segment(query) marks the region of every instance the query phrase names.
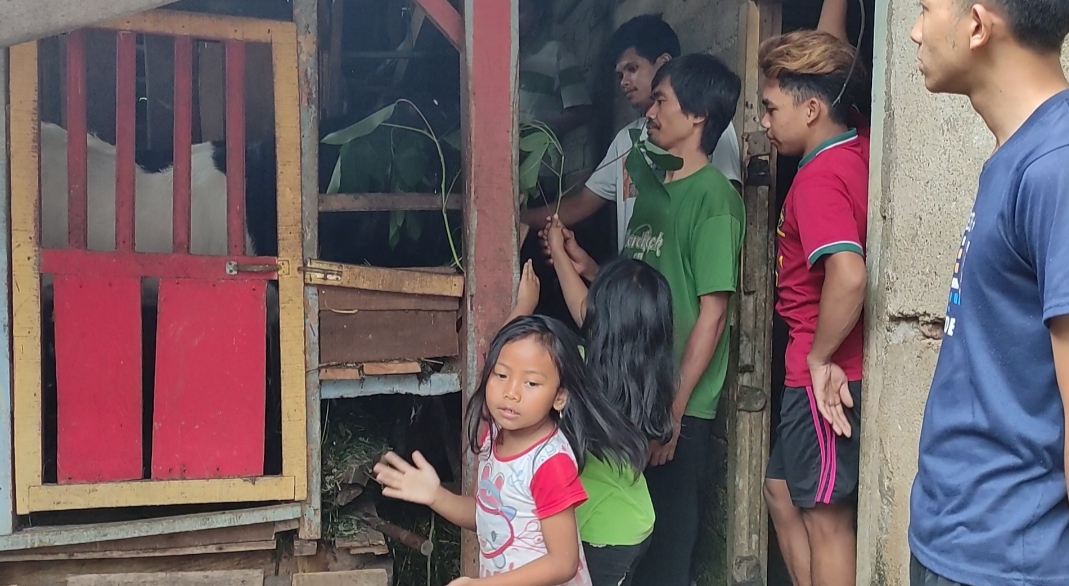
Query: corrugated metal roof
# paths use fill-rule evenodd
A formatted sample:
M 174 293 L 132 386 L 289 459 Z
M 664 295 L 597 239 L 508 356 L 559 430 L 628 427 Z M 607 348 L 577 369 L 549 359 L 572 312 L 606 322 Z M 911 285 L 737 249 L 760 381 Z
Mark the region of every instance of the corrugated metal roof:
M 116 0 L 98 1 L 76 0 L 3 0 L 0 21 L 0 48 L 35 39 L 49 37 L 66 31 L 109 20 L 114 18 L 163 6 L 174 2 L 174 0 Z

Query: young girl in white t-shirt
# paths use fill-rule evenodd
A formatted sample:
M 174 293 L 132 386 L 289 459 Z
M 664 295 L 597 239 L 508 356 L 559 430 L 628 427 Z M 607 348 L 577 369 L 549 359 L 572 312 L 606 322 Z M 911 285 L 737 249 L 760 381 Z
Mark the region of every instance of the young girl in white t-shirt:
M 628 423 L 597 394 L 588 392 L 578 336 L 557 320 L 541 316 L 524 316 L 510 322 L 497 334 L 487 354 L 479 386 L 469 402 L 465 418 L 470 447 L 479 459 L 476 496 L 456 495 L 442 488 L 437 473 L 417 451 L 411 464 L 392 452 L 374 467 L 377 481 L 383 485 L 384 496 L 425 504 L 450 521 L 477 534 L 481 552 L 479 579 L 458 578 L 450 586 L 475 583 L 484 586 L 589 586 L 590 580 L 578 533 L 574 509 L 588 498 L 579 477 L 587 453 L 622 466 L 626 451 L 646 448 L 640 444 L 622 446 L 617 435 Z

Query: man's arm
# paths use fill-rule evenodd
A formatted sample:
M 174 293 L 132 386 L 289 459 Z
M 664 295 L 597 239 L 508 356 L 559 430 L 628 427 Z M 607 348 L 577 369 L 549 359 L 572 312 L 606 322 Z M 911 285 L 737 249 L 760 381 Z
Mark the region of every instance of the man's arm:
M 672 407 L 672 418 L 674 431 L 672 439 L 666 445 L 651 441 L 650 458 L 650 465 L 662 465 L 673 459 L 681 427 L 681 422 L 692 394 L 699 380 L 709 366 L 726 326 L 728 306 L 731 292 L 718 292 L 699 296 L 699 315 L 686 344 L 681 363 L 679 381 Z
M 837 252 L 824 258 L 825 276 L 821 294 L 819 313 L 813 344 L 809 354 L 810 364 L 830 364 L 832 357 L 843 341 L 856 325 L 863 308 L 867 282 L 865 259 L 860 255 L 851 251 Z
M 566 226 L 571 227 L 596 213 L 607 200 L 599 196 L 585 186 L 579 194 L 572 196 L 565 196 L 560 202 L 559 211 L 556 212 L 561 221 Z M 554 214 L 555 205 L 529 209 L 522 213 L 520 221 L 535 230 L 540 230 L 546 226 L 548 217 Z
M 818 24 L 816 30 L 829 33 L 845 42 L 849 42 L 848 40 L 846 27 L 847 15 L 847 4 L 849 0 L 824 0 Z
M 591 117 L 593 113 L 593 107 L 589 104 L 579 104 L 567 108 L 562 111 L 560 115 L 546 122 L 559 141 L 563 141 L 568 134 L 585 124 Z
M 1065 414 L 1066 429 L 1069 430 L 1069 315 L 1061 315 L 1050 320 L 1049 324 L 1051 335 L 1054 362 L 1058 384 Z M 1065 469 L 1069 471 L 1069 435 L 1063 434 L 1066 438 L 1065 455 Z M 1067 490 L 1069 490 L 1069 477 L 1067 477 Z
M 694 389 L 710 363 L 726 326 L 728 305 L 731 293 L 722 292 L 703 295 L 699 298 L 699 316 L 686 344 L 680 367 L 679 385 L 674 399 L 672 412 L 674 421 L 678 423 L 682 418 Z

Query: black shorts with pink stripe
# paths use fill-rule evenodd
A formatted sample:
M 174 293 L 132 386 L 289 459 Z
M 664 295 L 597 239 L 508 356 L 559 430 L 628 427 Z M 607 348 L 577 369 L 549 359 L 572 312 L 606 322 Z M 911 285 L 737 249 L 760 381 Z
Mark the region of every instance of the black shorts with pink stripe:
M 781 408 L 781 420 L 776 432 L 777 436 L 769 461 L 766 478 L 786 480 L 793 503 L 800 508 L 811 508 L 819 504 L 836 504 L 856 501 L 859 472 L 859 464 L 861 396 L 861 381 L 849 382 L 849 388 L 854 400 L 854 408 L 844 409 L 852 430 L 851 438 L 836 435 L 831 426 L 818 411 L 811 388 L 785 388 Z

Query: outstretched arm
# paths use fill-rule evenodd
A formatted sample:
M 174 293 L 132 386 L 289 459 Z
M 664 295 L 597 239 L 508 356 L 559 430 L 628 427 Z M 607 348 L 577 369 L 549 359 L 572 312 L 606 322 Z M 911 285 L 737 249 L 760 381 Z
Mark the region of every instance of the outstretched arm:
M 375 478 L 383 487 L 382 495 L 388 498 L 394 498 L 428 506 L 450 522 L 469 530 L 475 531 L 475 501 L 474 497 L 454 494 L 441 486 L 439 478 L 434 469 L 418 451 L 413 453 L 413 463 L 409 463 L 393 452 L 389 452 L 374 467 Z
M 847 25 L 847 12 L 848 0 L 824 0 L 817 28 L 818 31 L 826 32 L 848 43 L 846 27 Z
M 573 319 L 581 327 L 585 318 L 588 288 L 570 258 L 565 248 L 565 241 L 564 228 L 559 218 L 555 215 L 547 229 L 547 233 L 553 266 L 557 275 L 566 304 Z
M 532 260 L 528 260 L 524 265 L 521 271 L 521 276 L 518 288 L 517 299 L 516 303 L 511 313 L 506 320 L 505 324 L 509 323 L 518 317 L 527 316 L 533 314 L 538 304 L 540 292 L 540 282 L 533 268 Z

